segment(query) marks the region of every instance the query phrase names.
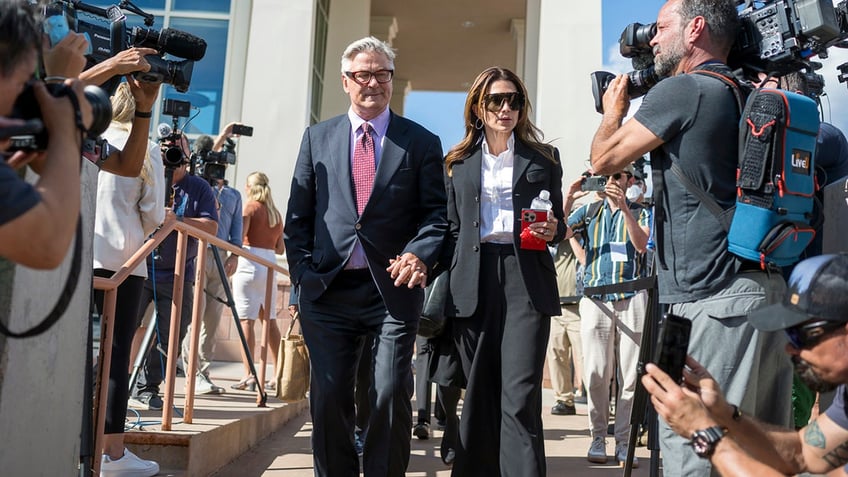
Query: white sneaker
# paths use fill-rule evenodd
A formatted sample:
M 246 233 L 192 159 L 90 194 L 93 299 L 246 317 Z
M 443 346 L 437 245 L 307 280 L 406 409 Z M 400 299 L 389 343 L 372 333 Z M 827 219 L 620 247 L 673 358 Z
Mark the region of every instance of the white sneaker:
M 152 477 L 159 473 L 159 464 L 153 461 L 143 460 L 125 448 L 123 456 L 116 460 L 111 459 L 107 454 L 103 454 L 100 469 L 100 475 L 103 477 Z
M 202 374 L 200 374 L 196 377 L 195 384 L 195 395 L 208 394 L 222 394 L 225 392 L 225 388 L 215 385 L 209 378 Z

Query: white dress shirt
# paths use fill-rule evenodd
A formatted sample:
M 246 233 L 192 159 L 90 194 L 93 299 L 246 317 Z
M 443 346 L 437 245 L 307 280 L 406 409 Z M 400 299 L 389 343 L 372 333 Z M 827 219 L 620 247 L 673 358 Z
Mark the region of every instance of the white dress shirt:
M 512 194 L 515 143 L 514 134 L 510 134 L 507 144 L 507 150 L 496 156 L 491 153 L 484 135 L 482 145 L 481 190 L 480 211 L 480 232 L 481 242 L 508 244 L 513 243 L 514 216 Z

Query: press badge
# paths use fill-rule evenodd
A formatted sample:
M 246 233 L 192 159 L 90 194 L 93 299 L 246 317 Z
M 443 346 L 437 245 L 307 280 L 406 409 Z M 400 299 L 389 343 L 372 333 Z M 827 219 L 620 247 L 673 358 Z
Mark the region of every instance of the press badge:
M 626 242 L 610 242 L 610 254 L 612 262 L 628 262 L 627 247 Z

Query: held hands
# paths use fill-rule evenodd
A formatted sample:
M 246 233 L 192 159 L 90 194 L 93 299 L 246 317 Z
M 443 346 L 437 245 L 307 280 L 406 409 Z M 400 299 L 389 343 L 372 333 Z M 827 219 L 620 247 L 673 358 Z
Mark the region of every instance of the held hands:
M 672 381 L 671 377 L 654 364 L 650 363 L 646 365 L 645 374 L 641 379 L 658 414 L 662 416 L 673 430 L 682 437 L 690 438 L 696 430 L 729 422 L 732 415 L 732 409 L 722 394 L 718 384 L 705 368 L 689 355 L 686 362 L 688 368 L 684 370 L 684 388 Z
M 413 254 L 408 252 L 402 255 L 390 260 L 390 266 L 385 269 L 390 273 L 391 278 L 395 279 L 394 285 L 398 287 L 404 284 L 410 289 L 418 286 L 422 288 L 426 288 L 427 276 L 427 266 Z

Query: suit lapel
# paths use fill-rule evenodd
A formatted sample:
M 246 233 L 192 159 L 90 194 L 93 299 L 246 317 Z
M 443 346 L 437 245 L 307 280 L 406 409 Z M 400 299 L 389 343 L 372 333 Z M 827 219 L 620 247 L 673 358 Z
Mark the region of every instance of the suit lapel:
M 515 144 L 515 150 L 513 170 L 513 189 L 515 190 L 518 186 L 521 179 L 524 175 L 531 162 L 532 151 L 522 143 L 516 139 Z
M 376 202 L 387 187 L 398 168 L 402 165 L 410 138 L 408 134 L 408 126 L 392 112 L 383 145 L 382 154 L 375 172 L 375 178 L 373 188 L 370 197 L 363 214 L 367 212 L 371 203 Z
M 332 161 L 336 167 L 338 182 L 338 190 L 352 213 L 356 216 L 357 212 L 355 197 L 355 193 L 353 185 L 350 155 L 351 127 L 347 115 L 342 115 L 337 122 L 329 132 L 328 142 L 331 146 Z

